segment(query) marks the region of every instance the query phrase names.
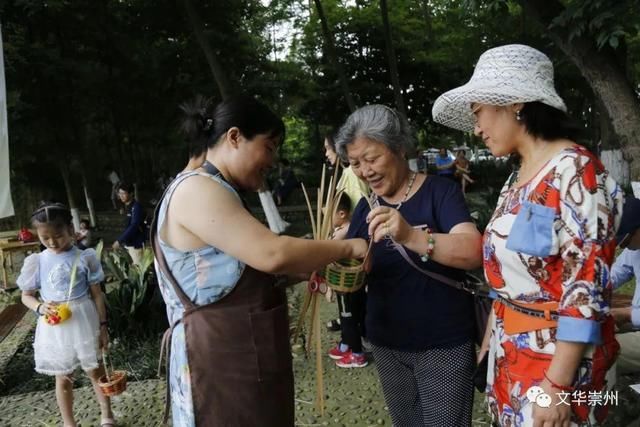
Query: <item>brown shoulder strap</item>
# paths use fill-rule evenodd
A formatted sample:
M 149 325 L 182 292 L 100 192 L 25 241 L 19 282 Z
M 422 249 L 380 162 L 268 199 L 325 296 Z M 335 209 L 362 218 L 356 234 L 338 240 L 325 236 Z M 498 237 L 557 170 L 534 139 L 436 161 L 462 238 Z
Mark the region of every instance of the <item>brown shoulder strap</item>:
M 186 309 L 191 309 L 196 307 L 196 306 L 185 293 L 180 286 L 169 268 L 165 257 L 161 247 L 160 247 L 158 235 L 159 232 L 158 227 L 159 215 L 162 203 L 172 185 L 170 184 L 165 190 L 163 194 L 158 201 L 154 213 L 150 231 L 150 240 L 152 249 L 159 268 L 163 274 L 171 284 L 176 294 L 185 308 Z M 180 183 L 176 183 L 177 186 Z

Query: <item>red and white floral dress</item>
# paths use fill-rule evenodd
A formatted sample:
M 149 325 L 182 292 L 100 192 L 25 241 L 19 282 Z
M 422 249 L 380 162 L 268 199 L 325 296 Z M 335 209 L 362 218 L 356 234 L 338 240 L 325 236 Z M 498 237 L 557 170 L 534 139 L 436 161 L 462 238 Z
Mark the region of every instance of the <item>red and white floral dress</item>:
M 555 352 L 556 340 L 590 343 L 577 372 L 574 384 L 577 390 L 565 400 L 573 406 L 573 425 L 590 425 L 601 422 L 607 415 L 606 393 L 613 385 L 607 374 L 616 357 L 619 348 L 614 336 L 614 322 L 608 311 L 611 291 L 610 270 L 615 251 L 615 232 L 619 224 L 623 197 L 621 190 L 596 157 L 583 147 L 577 145 L 557 153 L 528 183 L 517 187 L 506 184 L 502 189 L 496 209 L 486 229 L 483 242 L 484 271 L 489 284 L 500 297 L 522 304 L 558 302 L 559 319 L 556 327 L 518 333 L 509 336 L 504 329 L 504 304 L 494 304 L 495 317 L 490 344 L 487 400 L 492 417 L 503 426 L 532 426 L 532 404 L 525 394 L 529 388 L 540 384 Z

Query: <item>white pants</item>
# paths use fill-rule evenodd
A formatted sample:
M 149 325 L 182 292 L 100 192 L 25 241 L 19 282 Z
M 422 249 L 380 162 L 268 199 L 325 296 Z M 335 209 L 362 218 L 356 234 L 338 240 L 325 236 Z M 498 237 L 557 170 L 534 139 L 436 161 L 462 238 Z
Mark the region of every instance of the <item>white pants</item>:
M 132 246 L 125 246 L 125 248 L 128 252 L 134 264 L 140 264 L 142 258 L 143 248 L 136 248 Z
M 640 331 L 639 331 L 616 334 L 616 338 L 621 347 L 619 356 L 617 360 L 617 374 L 624 374 L 636 372 L 640 372 Z

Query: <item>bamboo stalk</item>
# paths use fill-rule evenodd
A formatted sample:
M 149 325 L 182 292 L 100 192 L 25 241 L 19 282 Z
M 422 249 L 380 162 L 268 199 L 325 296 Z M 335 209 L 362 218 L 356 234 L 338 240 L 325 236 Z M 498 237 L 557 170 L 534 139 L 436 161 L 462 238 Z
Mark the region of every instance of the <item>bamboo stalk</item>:
M 310 303 L 311 308 L 310 319 L 309 338 L 306 343 L 306 350 L 308 354 L 311 349 L 312 341 L 316 338 L 315 323 L 316 318 L 319 316 L 319 312 L 317 310 L 317 293 L 311 293 L 310 291 L 311 295 L 311 305 Z
M 321 183 L 320 189 L 318 190 L 317 209 L 317 221 L 316 225 L 318 228 L 319 233 L 321 232 L 320 228 L 322 223 L 322 215 L 323 199 L 325 187 L 325 182 L 326 168 L 323 164 L 322 172 Z M 320 240 L 323 236 L 319 236 Z
M 333 177 L 331 177 L 329 183 L 327 195 L 323 209 L 323 215 L 322 222 L 321 226 L 320 239 L 325 240 L 329 239 L 330 235 L 330 228 L 332 221 L 331 213 L 333 197 L 332 193 L 333 185 Z
M 309 210 L 310 220 L 312 228 L 312 232 L 315 240 L 317 240 L 318 239 L 315 222 L 314 221 L 314 217 L 313 212 L 309 198 L 305 187 L 303 183 L 301 183 L 307 206 L 308 210 Z
M 317 292 L 307 289 L 292 341 L 297 341 L 305 322 L 307 312 L 310 308 L 310 319 L 309 336 L 304 349 L 308 353 L 314 344 L 316 355 L 316 408 L 324 415 L 324 385 L 322 359 L 323 354 L 321 338 L 320 307 L 321 302 Z M 317 190 L 316 210 L 315 216 L 304 183 L 302 187 L 310 217 L 313 233 L 315 240 L 327 240 L 331 234 L 332 222 L 336 207 L 336 188 L 339 164 L 329 180 L 328 187 L 326 187 L 326 167 L 323 166 L 320 186 Z M 341 196 L 343 192 L 339 191 L 337 197 Z
M 314 323 L 315 338 L 316 356 L 316 389 L 317 393 L 316 400 L 317 407 L 321 415 L 324 415 L 324 395 L 323 372 L 322 360 L 323 358 L 322 345 L 321 343 L 319 310 L 320 298 L 318 298 L 316 293 L 316 312 L 318 315 L 313 319 Z
M 310 306 L 311 300 L 312 295 L 307 288 L 305 295 L 303 303 L 299 314 L 296 326 L 293 337 L 293 343 L 296 343 L 298 340 L 304 324 L 305 317 L 307 313 Z M 306 345 L 305 350 L 306 352 Z

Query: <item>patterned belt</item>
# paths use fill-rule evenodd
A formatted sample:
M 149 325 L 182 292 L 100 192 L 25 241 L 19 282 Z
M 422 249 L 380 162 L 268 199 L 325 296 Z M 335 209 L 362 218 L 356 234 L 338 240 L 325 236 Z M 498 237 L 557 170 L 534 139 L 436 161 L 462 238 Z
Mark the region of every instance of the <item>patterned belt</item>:
M 533 309 L 534 308 L 525 307 L 515 303 L 510 300 L 504 298 L 499 296 L 497 299 L 498 302 L 515 311 L 526 315 L 538 318 L 557 321 L 559 317 L 558 311 L 549 310 L 549 311 Z M 548 311 L 548 315 L 546 314 Z

